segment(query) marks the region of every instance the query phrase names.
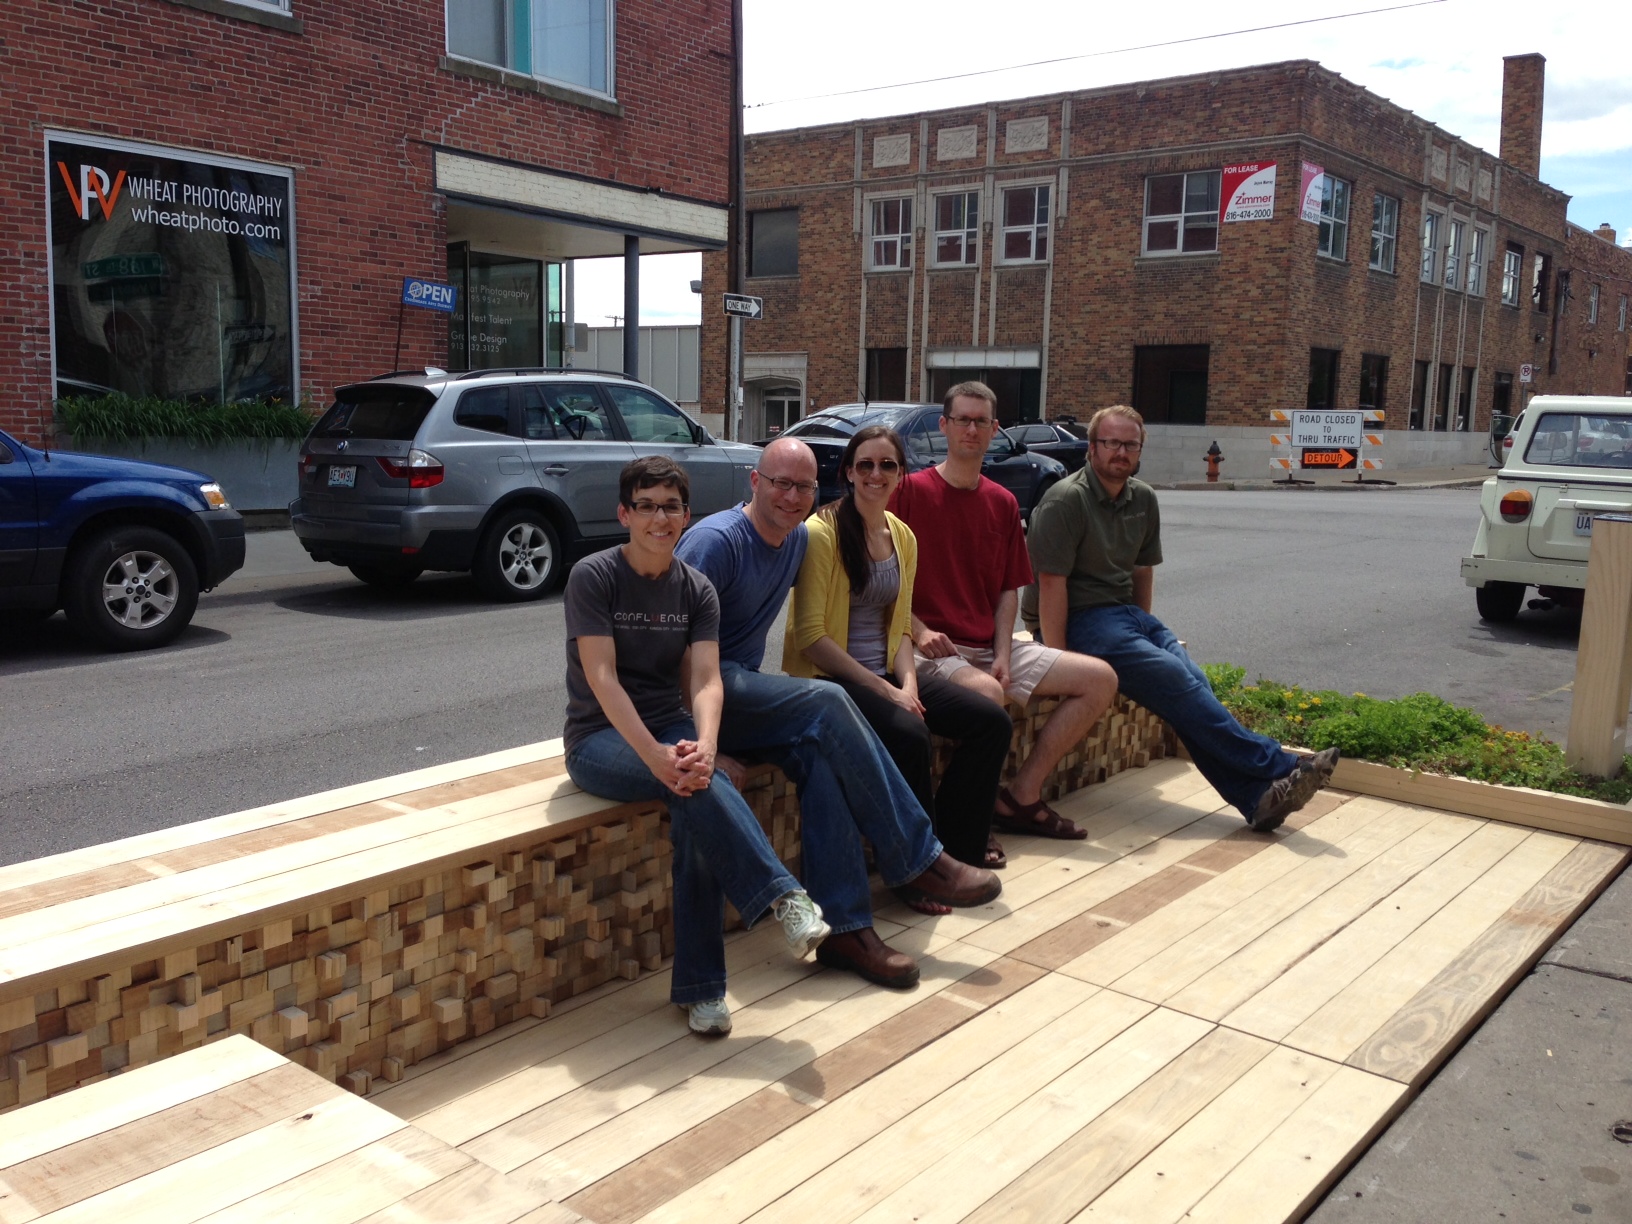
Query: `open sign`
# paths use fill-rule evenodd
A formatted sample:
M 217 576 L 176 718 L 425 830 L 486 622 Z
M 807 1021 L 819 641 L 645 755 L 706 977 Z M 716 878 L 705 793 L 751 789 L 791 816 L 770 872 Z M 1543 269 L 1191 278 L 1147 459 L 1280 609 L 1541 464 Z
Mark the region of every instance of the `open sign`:
M 402 299 L 403 304 L 450 313 L 454 312 L 457 298 L 457 288 L 452 285 L 409 277 L 403 280 Z

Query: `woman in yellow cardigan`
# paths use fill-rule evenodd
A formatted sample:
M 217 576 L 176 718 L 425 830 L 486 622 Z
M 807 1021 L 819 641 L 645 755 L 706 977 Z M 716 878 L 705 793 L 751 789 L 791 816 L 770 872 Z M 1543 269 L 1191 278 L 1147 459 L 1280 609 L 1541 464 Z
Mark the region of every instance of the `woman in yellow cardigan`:
M 934 676 L 921 679 L 916 672 L 910 628 L 911 595 L 916 571 L 917 543 L 908 526 L 885 509 L 905 469 L 905 450 L 897 433 L 885 426 L 869 426 L 853 435 L 840 462 L 847 493 L 808 521 L 809 543 L 793 594 L 784 642 L 783 668 L 789 675 L 826 678 L 844 687 L 885 746 L 934 824 L 936 832 L 950 856 L 975 866 L 1000 867 L 1007 860 L 991 835 L 991 820 L 1001 772 L 1011 741 L 1012 722 L 1005 708 L 971 690 Z M 938 789 L 932 784 L 932 732 L 956 742 Z M 943 907 L 913 900 L 914 907 L 928 913 L 950 912 Z

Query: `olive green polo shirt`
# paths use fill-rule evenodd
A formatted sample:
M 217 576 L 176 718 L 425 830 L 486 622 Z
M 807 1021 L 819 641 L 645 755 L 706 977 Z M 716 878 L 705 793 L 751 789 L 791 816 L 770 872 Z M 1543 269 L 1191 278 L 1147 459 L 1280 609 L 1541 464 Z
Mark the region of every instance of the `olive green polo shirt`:
M 1142 481 L 1130 478 L 1116 498 L 1108 497 L 1089 464 L 1057 483 L 1032 512 L 1027 538 L 1034 572 L 1066 575 L 1069 611 L 1134 602 L 1133 572 L 1136 567 L 1154 566 L 1161 562 L 1159 511 L 1155 492 Z M 1022 615 L 1029 624 L 1037 619 L 1036 586 L 1027 588 L 1022 604 Z

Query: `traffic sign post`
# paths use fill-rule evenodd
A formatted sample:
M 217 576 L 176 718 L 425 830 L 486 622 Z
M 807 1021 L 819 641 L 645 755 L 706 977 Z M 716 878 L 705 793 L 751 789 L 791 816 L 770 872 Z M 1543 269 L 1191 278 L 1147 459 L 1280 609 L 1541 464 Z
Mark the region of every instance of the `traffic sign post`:
M 741 435 L 743 396 L 741 382 L 742 369 L 743 325 L 745 319 L 759 320 L 764 316 L 763 298 L 742 294 L 724 293 L 723 298 L 723 311 L 730 318 L 731 334 L 731 364 L 729 393 L 730 401 L 727 407 L 728 433 L 730 440 L 741 441 Z

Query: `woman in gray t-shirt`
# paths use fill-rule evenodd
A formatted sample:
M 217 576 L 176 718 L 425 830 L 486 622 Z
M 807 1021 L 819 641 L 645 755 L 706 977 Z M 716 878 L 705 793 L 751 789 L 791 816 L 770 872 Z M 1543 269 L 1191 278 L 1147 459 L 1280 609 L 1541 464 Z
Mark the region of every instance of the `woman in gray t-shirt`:
M 730 1031 L 723 938 L 723 898 L 729 899 L 750 927 L 768 911 L 775 914 L 797 956 L 803 957 L 830 932 L 820 910 L 778 860 L 746 801 L 714 766 L 723 695 L 719 666 L 719 603 L 706 577 L 672 556 L 688 517 L 689 482 L 683 469 L 668 457 L 650 456 L 630 462 L 620 475 L 619 521 L 630 531 L 629 543 L 587 557 L 570 571 L 565 597 L 568 705 L 564 734 L 567 772 L 584 791 L 620 801 L 664 799 L 668 806 L 673 847 L 675 955 L 670 998 L 688 1011 L 691 1029 L 704 1034 Z

